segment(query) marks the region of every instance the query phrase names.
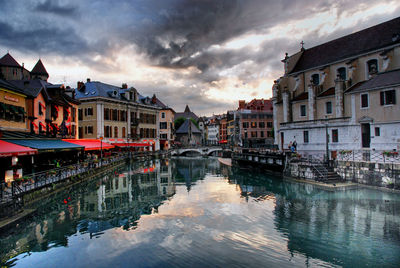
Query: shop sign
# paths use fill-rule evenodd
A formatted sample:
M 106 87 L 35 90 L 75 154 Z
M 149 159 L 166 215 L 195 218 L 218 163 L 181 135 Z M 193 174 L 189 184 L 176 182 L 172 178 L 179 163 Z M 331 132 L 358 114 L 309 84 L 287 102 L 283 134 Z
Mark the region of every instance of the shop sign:
M 14 102 L 18 102 L 20 101 L 16 98 L 9 96 L 5 95 L 4 98 L 6 100 Z

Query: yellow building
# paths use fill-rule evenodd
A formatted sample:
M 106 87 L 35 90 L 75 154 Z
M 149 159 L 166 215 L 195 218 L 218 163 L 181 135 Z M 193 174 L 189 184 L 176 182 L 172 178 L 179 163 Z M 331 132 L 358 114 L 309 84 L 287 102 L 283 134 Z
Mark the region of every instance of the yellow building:
M 15 131 L 21 131 L 26 132 L 28 131 L 26 117 L 26 96 L 23 91 L 13 86 L 4 80 L 0 80 L 0 130 Z

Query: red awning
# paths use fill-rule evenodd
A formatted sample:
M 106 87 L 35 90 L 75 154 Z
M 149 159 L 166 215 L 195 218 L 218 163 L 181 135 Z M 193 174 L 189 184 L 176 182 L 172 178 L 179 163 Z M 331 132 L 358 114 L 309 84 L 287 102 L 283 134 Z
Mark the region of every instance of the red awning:
M 222 144 L 226 144 L 227 142 L 227 140 L 220 140 L 219 143 Z
M 111 143 L 115 146 L 122 147 L 146 147 L 151 145 L 148 143 L 143 143 L 133 142 L 131 143 Z
M 0 141 L 0 157 L 8 157 L 15 156 L 30 155 L 37 154 L 37 151 L 38 150 L 27 147 L 8 142 L 1 140 Z
M 110 149 L 114 148 L 114 146 L 105 142 L 101 142 L 100 140 L 94 139 L 63 139 L 63 141 L 75 144 L 80 145 L 85 147 L 85 151 L 98 150 L 104 149 L 102 150 Z

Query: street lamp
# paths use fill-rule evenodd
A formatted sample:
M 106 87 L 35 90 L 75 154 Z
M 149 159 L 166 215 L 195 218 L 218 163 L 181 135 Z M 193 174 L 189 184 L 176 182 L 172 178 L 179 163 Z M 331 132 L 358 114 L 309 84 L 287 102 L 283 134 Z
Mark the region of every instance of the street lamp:
M 326 119 L 325 126 L 326 142 L 326 159 L 328 166 L 329 164 L 329 144 L 328 146 L 329 141 L 328 126 L 327 117 L 325 117 Z
M 103 136 L 100 136 L 101 146 L 101 153 L 100 166 L 102 166 L 102 156 L 103 158 L 102 149 L 102 144 Z

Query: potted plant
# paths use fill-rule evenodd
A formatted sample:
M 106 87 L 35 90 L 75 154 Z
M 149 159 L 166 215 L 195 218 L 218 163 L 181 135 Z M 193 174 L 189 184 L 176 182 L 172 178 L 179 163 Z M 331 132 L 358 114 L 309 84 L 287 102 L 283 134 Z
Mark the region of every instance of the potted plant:
M 394 157 L 398 156 L 399 153 L 396 151 L 384 151 L 382 154 L 385 156 L 390 157 Z

